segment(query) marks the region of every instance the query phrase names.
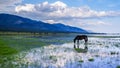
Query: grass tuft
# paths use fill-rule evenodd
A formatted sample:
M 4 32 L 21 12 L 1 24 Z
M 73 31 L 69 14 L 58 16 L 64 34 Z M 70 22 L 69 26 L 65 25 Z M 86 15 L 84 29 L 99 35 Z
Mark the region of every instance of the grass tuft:
M 115 52 L 111 52 L 111 55 L 115 55 L 117 53 Z
M 82 60 L 77 61 L 81 63 L 85 61 Z
M 76 52 L 77 51 L 79 53 L 85 53 L 89 50 L 85 49 L 79 48 L 74 48 Z
M 89 61 L 94 61 L 94 58 L 90 58 L 90 59 L 87 60 Z
M 115 67 L 118 68 L 120 68 L 120 66 Z

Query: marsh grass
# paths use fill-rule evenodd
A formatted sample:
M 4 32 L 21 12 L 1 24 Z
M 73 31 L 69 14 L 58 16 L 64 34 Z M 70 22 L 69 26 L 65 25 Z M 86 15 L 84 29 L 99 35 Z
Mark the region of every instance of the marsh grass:
M 17 50 L 8 46 L 2 45 L 4 46 L 0 46 L 0 55 L 9 55 L 19 52 Z
M 1 45 L 0 46 L 4 46 L 1 44 L 5 44 L 4 45 L 9 47 L 12 48 L 16 49 L 18 51 L 28 50 L 32 48 L 40 47 L 45 45 L 47 44 L 43 42 L 38 40 L 39 39 L 33 38 L 27 38 L 23 36 L 0 36 L 0 38 L 1 42 L 0 40 Z
M 89 50 L 85 49 L 79 48 L 75 48 L 73 49 L 79 53 L 85 53 Z
M 109 53 L 112 55 L 118 54 L 120 53 L 114 52 Z
M 83 60 L 79 60 L 78 62 L 83 63 L 84 61 Z
M 93 62 L 94 60 L 94 58 L 90 58 L 87 60 Z
M 39 39 L 33 38 L 27 38 L 23 36 L 10 36 L 6 35 L 8 36 L 3 35 L 5 36 L 0 36 L 0 65 L 4 65 L 1 67 L 8 66 L 3 63 L 7 63 L 12 60 L 12 61 L 17 58 L 13 58 L 13 54 L 14 55 L 22 51 L 27 51 L 33 48 L 42 47 L 40 46 L 44 46 L 47 44 L 43 42 L 38 40 Z M 8 63 L 11 65 L 13 64 Z
M 0 41 L 0 55 L 9 55 L 19 52 L 17 50 L 7 45 L 9 44 L 7 42 L 2 40 L 1 38 Z
M 120 44 L 115 44 L 116 47 L 119 47 Z
M 9 56 L 17 53 L 18 53 L 18 49 L 17 51 L 16 49 L 9 46 L 8 47 L 9 44 L 1 38 L 0 39 L 0 64 L 6 62 L 6 61 L 10 61 L 11 60 L 11 56 Z
M 120 68 L 120 65 L 119 65 L 115 68 Z

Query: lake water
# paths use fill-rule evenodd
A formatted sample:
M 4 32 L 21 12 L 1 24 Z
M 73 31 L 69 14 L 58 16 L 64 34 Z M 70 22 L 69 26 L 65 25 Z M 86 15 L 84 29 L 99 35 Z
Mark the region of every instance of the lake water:
M 43 36 L 45 37 L 39 36 L 30 37 L 36 39 L 40 41 L 42 41 L 48 44 L 49 45 L 44 45 L 46 46 L 32 48 L 26 51 L 21 51 L 20 53 L 13 55 L 14 59 L 5 63 L 7 65 L 5 66 L 13 65 L 13 67 L 22 68 L 117 68 L 115 67 L 120 66 L 120 37 L 115 37 L 115 38 L 110 36 L 109 38 L 104 36 L 104 38 L 101 34 L 100 37 L 92 35 L 88 37 L 89 40 L 87 45 L 88 49 L 87 52 L 77 52 L 73 47 L 74 44 L 72 40 L 73 40 L 75 36 Z M 84 49 L 85 45 L 83 40 L 81 40 L 79 45 L 81 49 Z M 26 38 L 28 38 L 27 36 Z

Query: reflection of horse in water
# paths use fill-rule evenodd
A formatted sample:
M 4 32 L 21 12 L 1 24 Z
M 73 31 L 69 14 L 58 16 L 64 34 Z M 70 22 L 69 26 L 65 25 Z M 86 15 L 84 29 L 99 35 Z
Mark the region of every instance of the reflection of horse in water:
M 75 44 L 77 40 L 77 46 L 79 49 L 79 40 L 84 40 L 85 41 L 85 45 L 87 45 L 88 39 L 89 38 L 85 35 L 77 35 L 74 39 L 74 48 L 76 48 L 76 45 Z M 87 46 L 84 47 L 87 48 Z

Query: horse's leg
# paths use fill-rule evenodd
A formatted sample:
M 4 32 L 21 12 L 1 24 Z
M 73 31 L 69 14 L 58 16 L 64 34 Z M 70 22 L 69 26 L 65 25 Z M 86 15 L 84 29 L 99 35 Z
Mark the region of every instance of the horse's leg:
M 77 40 L 77 48 L 79 48 L 79 40 Z
M 86 37 L 84 39 L 86 45 L 88 41 L 88 38 Z
M 75 43 L 76 43 L 76 39 L 74 39 L 74 44 L 74 48 L 76 48 L 76 44 Z
M 85 42 L 84 46 L 85 44 L 85 49 L 88 49 L 87 44 L 87 42 Z
M 88 40 L 89 39 L 85 38 L 85 49 L 88 49 L 87 44 L 88 44 Z
M 76 48 L 76 45 L 74 43 L 74 48 Z

